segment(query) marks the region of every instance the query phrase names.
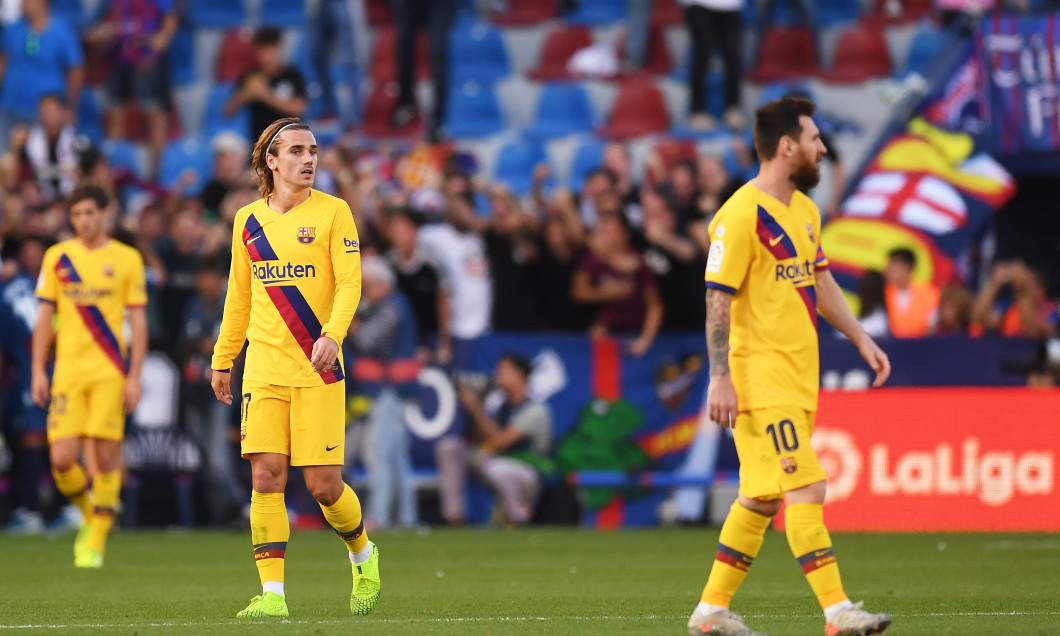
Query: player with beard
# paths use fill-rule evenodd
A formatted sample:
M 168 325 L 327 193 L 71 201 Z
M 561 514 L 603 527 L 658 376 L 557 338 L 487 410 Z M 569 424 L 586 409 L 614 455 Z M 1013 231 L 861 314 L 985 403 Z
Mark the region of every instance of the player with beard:
M 764 104 L 756 114 L 753 143 L 762 162 L 759 175 L 739 189 L 719 211 L 709 227 L 710 245 L 706 268 L 707 338 L 710 366 L 707 406 L 710 419 L 733 431 L 740 462 L 740 490 L 720 533 L 718 549 L 705 589 L 688 625 L 690 634 L 755 635 L 728 606 L 758 553 L 771 519 L 786 501 L 785 519 L 788 542 L 825 614 L 827 636 L 858 636 L 881 633 L 892 623 L 890 615 L 869 613 L 849 600 L 842 585 L 832 543 L 822 517 L 827 479 L 810 444 L 818 395 L 819 366 L 817 312 L 850 339 L 876 374 L 874 388 L 884 384 L 891 370 L 888 358 L 853 317 L 830 271 L 820 244 L 820 213 L 805 192 L 819 183 L 818 165 L 826 151 L 812 117 L 816 107 L 807 99 L 787 97 Z

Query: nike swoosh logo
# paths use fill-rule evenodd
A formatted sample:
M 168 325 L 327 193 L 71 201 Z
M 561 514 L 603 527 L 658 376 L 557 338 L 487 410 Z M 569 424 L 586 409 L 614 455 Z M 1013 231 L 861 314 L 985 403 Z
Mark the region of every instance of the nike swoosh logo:
M 831 553 L 830 552 L 829 550 L 819 550 L 815 552 L 815 557 L 822 557 L 827 555 Z
M 246 245 L 248 245 L 252 243 L 261 238 L 261 235 L 257 236 L 256 236 L 250 239 L 246 242 Z
M 326 446 L 326 452 L 329 452 L 337 448 L 338 448 L 339 445 L 335 445 L 333 446 Z
M 777 245 L 784 237 L 784 233 L 779 236 L 774 238 L 769 239 L 769 243 L 771 247 Z

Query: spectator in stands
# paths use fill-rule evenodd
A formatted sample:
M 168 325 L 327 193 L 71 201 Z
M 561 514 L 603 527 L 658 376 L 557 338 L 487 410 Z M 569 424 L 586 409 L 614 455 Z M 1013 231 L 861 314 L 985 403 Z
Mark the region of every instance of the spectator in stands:
M 199 260 L 195 263 L 194 290 L 185 307 L 177 340 L 183 372 L 182 387 L 185 431 L 202 455 L 202 483 L 208 521 L 213 524 L 222 524 L 240 518 L 242 497 L 237 476 L 235 458 L 237 451 L 233 436 L 235 429 L 230 410 L 222 403 L 214 399 L 210 385 L 212 352 L 222 318 L 230 259 L 224 253 Z
M 677 221 L 677 228 L 680 232 L 684 233 L 690 220 L 694 219 L 700 216 L 698 209 L 699 198 L 700 194 L 698 188 L 698 171 L 696 162 L 689 159 L 682 159 L 675 162 L 669 172 L 668 185 L 669 195 Z
M 457 6 L 456 0 L 390 0 L 397 20 L 396 56 L 398 63 L 399 101 L 390 118 L 393 128 L 403 128 L 414 119 L 417 109 L 414 91 L 414 70 L 417 30 L 426 24 L 429 46 L 432 72 L 433 92 L 432 114 L 427 124 L 428 141 L 434 142 L 440 138 L 440 129 L 444 122 L 449 80 L 448 65 L 449 32 Z
M 715 45 L 720 46 L 724 67 L 725 78 L 724 115 L 725 124 L 732 130 L 741 130 L 747 125 L 740 106 L 740 92 L 742 77 L 741 53 L 742 49 L 742 13 L 744 0 L 681 0 L 684 7 L 686 20 L 692 44 L 692 63 L 689 75 L 690 118 L 687 125 L 694 130 L 708 130 L 716 126 L 713 117 L 707 110 L 709 84 L 707 80 L 712 52 Z
M 359 51 L 364 48 L 356 46 L 363 42 L 367 34 L 364 29 L 364 0 L 314 0 L 310 9 L 310 27 L 308 35 L 309 55 L 315 71 L 323 107 L 321 119 L 337 118 L 344 129 L 358 123 L 361 94 L 360 88 Z M 338 97 L 332 71 L 332 60 L 333 56 L 352 91 L 350 108 L 343 109 Z
M 663 304 L 663 329 L 670 331 L 703 331 L 705 323 L 705 304 L 702 297 L 703 284 L 704 257 L 693 240 L 676 232 L 676 218 L 664 189 L 657 188 L 645 192 L 642 198 L 644 218 L 643 230 L 644 252 L 644 261 L 655 276 Z
M 65 200 L 75 187 L 80 153 L 88 144 L 87 140 L 79 135 L 70 118 L 63 96 L 56 94 L 47 94 L 41 98 L 38 108 L 38 122 L 30 129 L 20 153 L 21 162 L 36 181 L 45 202 Z
M 498 361 L 494 375 L 494 383 L 500 394 L 500 400 L 485 399 L 471 387 L 464 385 L 459 390 L 460 401 L 469 412 L 479 441 L 477 447 L 469 450 L 462 444 L 448 444 L 439 459 L 448 466 L 438 476 L 456 477 L 460 483 L 446 485 L 449 490 L 462 491 L 466 465 L 495 493 L 506 524 L 512 526 L 525 524 L 532 518 L 535 505 L 542 490 L 543 478 L 552 472 L 551 452 L 553 424 L 551 411 L 545 403 L 534 400 L 529 394 L 528 382 L 532 369 L 530 361 L 521 355 L 507 352 Z M 486 407 L 488 401 L 496 405 L 493 409 Z
M 1036 338 L 1048 338 L 1056 335 L 1060 324 L 1060 311 L 1056 302 L 1047 298 L 1048 283 L 1044 272 L 1030 267 L 1019 261 L 995 262 L 989 282 L 980 290 L 973 307 L 973 320 L 989 332 L 999 332 L 1005 336 Z
M 913 275 L 916 265 L 916 254 L 908 248 L 897 248 L 889 252 L 887 265 L 884 274 L 886 282 L 885 287 L 885 296 L 889 325 L 892 336 L 900 338 L 915 338 L 927 335 L 936 318 L 939 301 L 939 289 L 931 283 L 914 280 Z
M 373 527 L 389 527 L 394 520 L 391 511 L 396 497 L 396 523 L 403 527 L 415 526 L 418 518 L 412 479 L 409 439 L 405 417 L 406 401 L 415 398 L 420 365 L 416 357 L 417 338 L 415 317 L 407 300 L 396 289 L 396 277 L 384 258 L 368 255 L 362 259 L 362 304 L 352 322 L 349 334 L 352 346 L 357 356 L 352 363 L 352 376 L 356 391 L 373 399 L 369 417 L 369 446 L 372 450 L 366 456 L 371 496 L 365 521 Z
M 282 45 L 283 32 L 276 26 L 264 26 L 257 29 L 253 38 L 256 66 L 253 70 L 241 77 L 235 90 L 225 106 L 225 116 L 232 116 L 242 107 L 247 106 L 250 113 L 250 128 L 247 139 L 255 140 L 271 124 L 278 119 L 289 117 L 303 117 L 307 107 L 307 90 L 304 77 L 296 68 L 285 63 Z
M 940 293 L 940 298 L 938 310 L 938 319 L 932 327 L 931 333 L 938 336 L 959 335 L 965 335 L 969 333 L 971 328 L 971 312 L 974 299 L 971 293 L 961 284 L 950 284 L 943 287 Z
M 610 214 L 601 218 L 590 239 L 590 253 L 583 258 L 573 279 L 572 297 L 576 302 L 597 305 L 596 317 L 590 328 L 590 336 L 604 337 L 617 333 L 638 333 L 629 346 L 629 352 L 636 356 L 643 355 L 651 345 L 663 321 L 663 306 L 658 287 L 642 256 L 633 250 L 630 241 L 630 229 L 624 215 Z
M 692 215 L 687 221 L 688 234 L 696 243 L 702 253 L 708 253 L 710 243 L 708 229 L 709 224 L 721 206 L 735 191 L 742 183 L 731 176 L 723 160 L 715 155 L 702 155 L 697 162 L 698 186 L 699 195 L 696 200 L 695 209 Z
M 626 57 L 623 63 L 623 71 L 633 73 L 643 69 L 647 56 L 647 49 L 651 26 L 652 0 L 630 0 L 629 11 L 626 21 Z
M 153 247 L 165 271 L 165 284 L 160 291 L 158 303 L 164 334 L 177 334 L 180 330 L 180 320 L 184 313 L 186 305 L 196 289 L 194 284 L 196 264 L 201 257 L 201 249 L 205 228 L 198 214 L 190 210 L 179 213 L 170 224 L 167 234 Z
M 152 156 L 151 175 L 157 174 L 160 158 L 168 137 L 171 101 L 169 81 L 168 51 L 179 24 L 179 17 L 173 0 L 109 0 L 102 11 L 100 23 L 88 32 L 87 39 L 91 44 L 107 46 L 109 67 L 106 80 L 107 96 L 107 136 L 111 138 L 126 138 L 128 118 L 127 108 L 134 100 L 146 116 Z
M 7 148 L 12 129 L 18 125 L 29 126 L 33 124 L 40 99 L 47 94 L 61 95 L 67 103 L 77 106 L 83 81 L 83 58 L 79 38 L 75 30 L 63 20 L 52 17 L 48 0 L 22 0 L 23 18 L 3 29 L 0 66 L 0 150 Z
M 538 223 L 534 218 L 522 211 L 515 196 L 504 185 L 494 185 L 490 192 L 491 212 L 491 223 L 483 235 L 489 260 L 494 301 L 491 322 L 494 329 L 503 330 L 538 329 L 543 326 L 542 306 L 534 291 L 541 250 L 536 234 Z
M 631 160 L 627 146 L 621 142 L 610 142 L 604 147 L 601 167 L 610 171 L 615 175 L 615 190 L 622 200 L 625 213 L 635 227 L 641 224 L 640 198 L 640 187 L 633 181 Z
M 240 136 L 231 132 L 223 132 L 214 137 L 211 144 L 214 155 L 214 163 L 211 177 L 204 187 L 200 196 L 207 219 L 214 219 L 218 217 L 222 201 L 228 193 L 245 181 L 248 175 L 250 150 L 249 144 Z
M 569 230 L 570 225 L 558 213 L 549 216 L 544 225 L 543 234 L 542 256 L 538 265 L 537 282 L 537 295 L 540 300 L 544 314 L 543 329 L 558 331 L 585 331 L 593 317 L 585 305 L 574 302 L 571 293 L 572 282 L 579 263 L 584 256 L 584 252 L 580 226 L 573 235 Z
M 605 197 L 618 196 L 618 176 L 610 169 L 602 167 L 594 170 L 587 175 L 578 198 L 578 209 L 580 220 L 584 227 L 591 230 L 596 227 L 601 213 L 600 208 Z
M 442 265 L 434 259 L 427 257 L 422 248 L 417 245 L 418 220 L 410 209 L 402 207 L 390 211 L 387 222 L 387 237 L 391 246 L 387 256 L 395 272 L 397 289 L 409 300 L 416 319 L 419 342 L 419 356 L 421 361 L 447 365 L 452 360 L 452 345 L 450 327 L 450 286 Z
M 886 337 L 890 335 L 890 330 L 885 292 L 886 282 L 883 274 L 874 270 L 868 270 L 859 279 L 857 285 L 857 292 L 859 307 L 857 317 L 858 321 L 868 334 L 874 338 Z M 837 331 L 837 335 L 843 335 Z

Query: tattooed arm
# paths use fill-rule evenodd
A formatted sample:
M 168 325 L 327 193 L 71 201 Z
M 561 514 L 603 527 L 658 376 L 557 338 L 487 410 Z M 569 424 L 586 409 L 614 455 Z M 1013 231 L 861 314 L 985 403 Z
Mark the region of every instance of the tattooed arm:
M 734 426 L 739 411 L 737 397 L 730 373 L 729 358 L 729 343 L 732 295 L 720 290 L 708 288 L 706 292 L 706 333 L 709 361 L 710 381 L 707 394 L 707 402 L 708 414 L 712 421 L 726 428 Z

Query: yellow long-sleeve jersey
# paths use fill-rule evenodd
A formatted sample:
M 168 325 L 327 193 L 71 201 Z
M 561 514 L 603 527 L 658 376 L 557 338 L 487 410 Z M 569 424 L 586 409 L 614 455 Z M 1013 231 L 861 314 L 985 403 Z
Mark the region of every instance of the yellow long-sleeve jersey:
M 359 237 L 347 202 L 313 189 L 306 201 L 282 215 L 272 210 L 264 198 L 242 208 L 235 217 L 232 242 L 232 263 L 222 322 L 212 361 L 213 370 L 229 370 L 245 341 L 249 341 L 244 378 L 255 382 L 296 387 L 318 386 L 343 380 L 342 353 L 334 367 L 323 373 L 314 372 L 310 361 L 313 345 L 323 334 L 341 345 L 360 299 L 361 284 Z

